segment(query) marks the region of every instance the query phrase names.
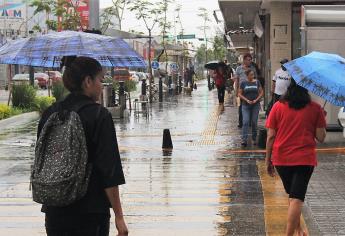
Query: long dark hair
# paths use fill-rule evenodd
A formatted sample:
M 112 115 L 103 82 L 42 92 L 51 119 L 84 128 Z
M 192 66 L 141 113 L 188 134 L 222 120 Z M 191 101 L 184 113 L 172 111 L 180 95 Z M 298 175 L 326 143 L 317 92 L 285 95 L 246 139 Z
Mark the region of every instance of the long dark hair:
M 288 104 L 290 108 L 298 110 L 303 108 L 311 102 L 311 98 L 307 90 L 304 88 L 298 85 L 293 78 L 291 78 L 291 82 L 289 87 L 288 88 L 286 93 L 282 98 L 281 100 L 284 101 L 288 102 Z
M 102 67 L 100 63 L 96 60 L 92 58 L 86 57 L 67 56 L 62 58 L 61 67 L 65 67 L 63 75 L 63 82 L 65 87 L 71 92 L 82 92 L 82 83 L 86 76 L 90 76 L 93 81 L 97 74 L 102 71 Z

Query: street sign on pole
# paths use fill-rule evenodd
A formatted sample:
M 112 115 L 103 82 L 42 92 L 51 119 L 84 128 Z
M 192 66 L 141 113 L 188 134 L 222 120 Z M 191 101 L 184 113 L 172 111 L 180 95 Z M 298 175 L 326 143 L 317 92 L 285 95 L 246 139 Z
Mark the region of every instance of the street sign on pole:
M 178 71 L 179 67 L 177 63 L 171 63 L 170 66 L 171 70 L 175 73 Z
M 177 39 L 195 39 L 195 34 L 190 34 L 188 35 L 177 35 Z
M 152 69 L 156 69 L 155 70 L 159 68 L 159 62 L 157 61 L 152 61 L 151 64 Z

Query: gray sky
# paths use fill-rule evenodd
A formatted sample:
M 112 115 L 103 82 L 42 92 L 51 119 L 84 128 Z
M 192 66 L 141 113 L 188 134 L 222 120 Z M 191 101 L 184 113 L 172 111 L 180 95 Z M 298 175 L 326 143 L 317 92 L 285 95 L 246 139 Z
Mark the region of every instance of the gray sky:
M 215 35 L 215 29 L 214 29 L 217 25 L 213 16 L 213 11 L 219 9 L 218 0 L 174 0 L 176 1 L 169 6 L 169 17 L 171 22 L 173 22 L 174 16 L 174 10 L 177 4 L 181 4 L 180 16 L 184 30 L 184 34 L 196 34 L 196 38 L 197 37 L 203 38 L 203 32 L 197 27 L 203 24 L 202 20 L 197 16 L 199 7 L 203 7 L 208 9 L 211 22 L 209 23 L 211 27 L 208 34 L 208 37 Z M 125 31 L 131 30 L 139 31 L 147 33 L 147 31 L 143 24 L 142 20 L 137 20 L 134 15 L 135 14 L 126 9 L 122 26 Z M 101 9 L 102 8 L 110 6 L 112 4 L 111 0 L 99 0 Z M 221 19 L 221 12 L 217 10 L 217 14 Z M 180 27 L 176 26 L 177 33 L 181 32 L 180 31 Z M 172 28 L 170 33 L 174 34 L 174 28 Z M 156 26 L 156 31 L 153 33 L 158 33 Z

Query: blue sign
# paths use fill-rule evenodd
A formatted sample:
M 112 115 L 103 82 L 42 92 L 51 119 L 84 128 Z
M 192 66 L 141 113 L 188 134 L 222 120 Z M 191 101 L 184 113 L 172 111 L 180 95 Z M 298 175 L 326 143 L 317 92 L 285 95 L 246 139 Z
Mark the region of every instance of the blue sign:
M 158 61 L 152 61 L 151 64 L 152 69 L 158 69 L 159 68 L 159 64 Z
M 174 63 L 170 64 L 171 71 L 172 70 L 175 72 L 177 72 L 179 68 L 178 64 Z

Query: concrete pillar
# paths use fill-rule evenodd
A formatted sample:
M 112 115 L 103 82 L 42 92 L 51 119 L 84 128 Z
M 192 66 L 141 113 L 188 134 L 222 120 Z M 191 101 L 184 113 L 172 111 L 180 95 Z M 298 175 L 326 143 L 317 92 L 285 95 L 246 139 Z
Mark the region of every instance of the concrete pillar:
M 292 15 L 292 2 L 271 2 L 270 9 L 271 16 L 270 31 L 271 36 L 270 37 L 271 40 L 270 47 L 271 71 L 273 76 L 275 71 L 280 67 L 279 61 L 284 58 L 291 59 L 291 45 L 292 35 L 291 30 L 292 24 L 291 26 L 292 19 L 291 21 Z
M 99 0 L 91 0 L 93 1 L 89 1 L 89 28 L 90 30 L 94 29 L 99 30 L 100 28 L 100 24 L 99 20 L 100 16 L 99 11 Z

